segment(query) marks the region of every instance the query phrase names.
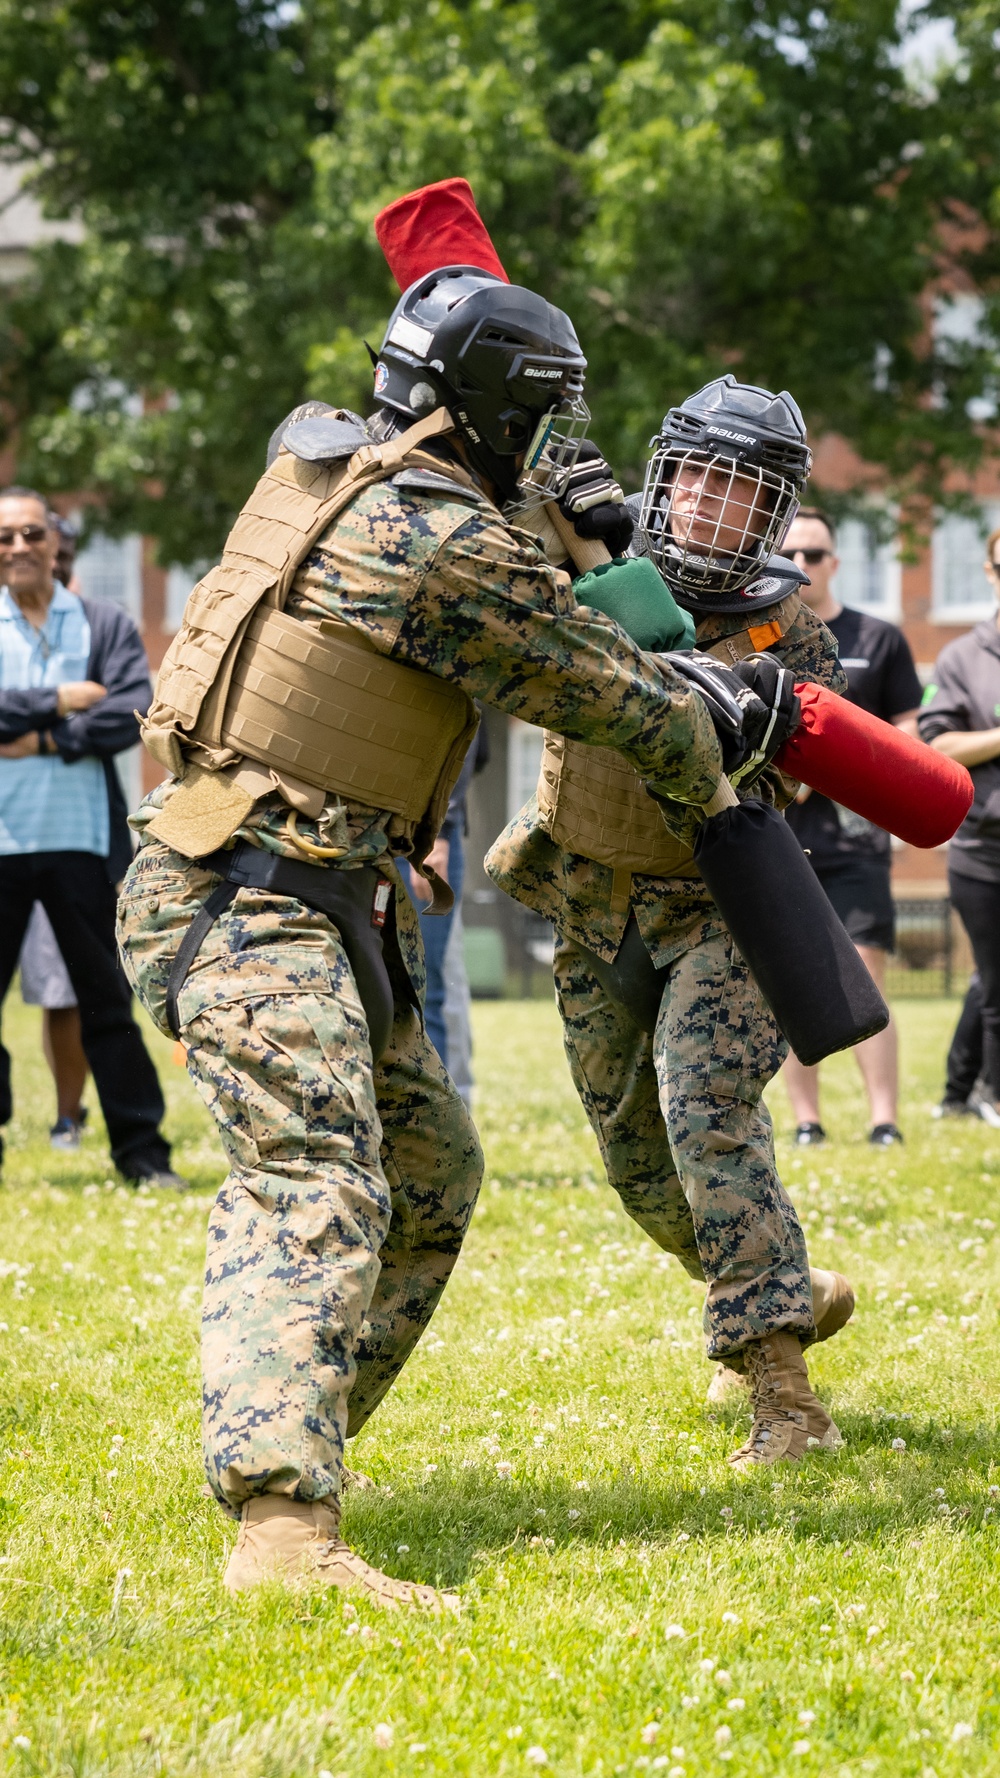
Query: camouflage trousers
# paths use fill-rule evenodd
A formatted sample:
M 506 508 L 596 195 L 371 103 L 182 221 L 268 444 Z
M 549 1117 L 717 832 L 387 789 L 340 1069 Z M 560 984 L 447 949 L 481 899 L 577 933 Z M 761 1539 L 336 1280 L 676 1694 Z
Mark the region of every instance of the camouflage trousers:
M 207 1475 L 218 1500 L 232 1508 L 254 1493 L 275 1492 L 310 1501 L 339 1491 L 345 1438 L 364 1426 L 424 1332 L 457 1258 L 481 1183 L 482 1156 L 469 1115 L 422 1030 L 419 1014 L 399 994 L 389 1048 L 373 1070 L 365 1017 L 341 941 L 327 919 L 295 900 L 261 890 L 242 890 L 205 939 L 180 996 L 179 1012 L 190 1074 L 214 1118 L 231 1168 L 210 1217 L 202 1323 L 203 1435 Z M 157 843 L 142 847 L 125 880 L 119 907 L 119 938 L 126 969 L 143 1004 L 163 1030 L 166 981 L 178 943 L 217 879 Z
M 584 953 L 569 939 L 556 940 L 555 979 L 568 1059 L 575 1084 L 598 1139 L 609 1180 L 628 1214 L 666 1251 L 675 1254 L 691 1276 L 708 1284 L 704 1320 L 709 1358 L 725 1358 L 766 1332 L 793 1328 L 807 1341 L 814 1332 L 805 1240 L 794 1208 L 777 1175 L 771 1121 L 760 1095 L 788 1052 L 756 984 L 725 931 L 696 944 L 663 969 L 664 989 L 655 1036 L 642 1032 L 590 973 Z

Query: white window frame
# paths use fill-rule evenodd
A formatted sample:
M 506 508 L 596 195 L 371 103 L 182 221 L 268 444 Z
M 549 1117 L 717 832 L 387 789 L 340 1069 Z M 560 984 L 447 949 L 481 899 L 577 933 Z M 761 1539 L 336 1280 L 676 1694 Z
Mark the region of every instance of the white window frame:
M 536 788 L 544 738 L 542 729 L 511 716 L 508 726 L 506 820 L 511 821 L 525 805 Z
M 990 532 L 1000 524 L 1000 501 L 984 501 L 981 507 L 981 553 L 976 563 L 977 584 L 982 584 L 982 597 L 951 604 L 945 603 L 943 598 L 946 570 L 944 555 L 946 529 L 955 522 L 969 524 L 974 523 L 960 514 L 944 512 L 937 515 L 931 545 L 932 594 L 930 620 L 933 624 L 952 627 L 975 624 L 995 615 L 997 601 L 992 597 L 981 565 L 985 557 L 985 541 Z
M 902 614 L 902 568 L 894 526 L 893 536 L 876 547 L 875 559 L 885 592 L 885 598 L 877 603 L 860 600 L 854 595 L 844 573 L 844 557 L 843 542 L 848 526 L 861 526 L 868 530 L 872 528 L 866 521 L 863 514 L 857 514 L 840 521 L 837 528 L 837 552 L 841 557 L 841 566 L 831 584 L 831 589 L 840 603 L 892 622 L 898 622 Z M 892 515 L 894 522 L 896 515 L 894 509 Z

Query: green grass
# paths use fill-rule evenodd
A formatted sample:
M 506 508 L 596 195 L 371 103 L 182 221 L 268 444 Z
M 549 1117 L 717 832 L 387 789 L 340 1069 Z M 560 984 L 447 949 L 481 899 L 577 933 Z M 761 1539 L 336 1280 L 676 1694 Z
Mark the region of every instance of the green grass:
M 457 1587 L 464 1601 L 458 1620 L 380 1613 L 339 1596 L 280 1589 L 230 1602 L 219 1581 L 234 1529 L 203 1495 L 198 1442 L 197 1318 L 204 1223 L 220 1160 L 205 1111 L 159 1039 L 178 1161 L 200 1190 L 177 1200 L 114 1185 L 98 1131 L 75 1158 L 48 1151 L 51 1092 L 37 1049 L 37 1015 L 9 1006 L 18 1105 L 1 1199 L 0 1358 L 3 1369 L 0 1771 L 105 1778 L 222 1773 L 228 1778 L 367 1778 L 371 1774 L 672 1774 L 945 1775 L 1000 1772 L 998 1689 L 997 1205 L 1000 1141 L 982 1125 L 930 1122 L 954 1004 L 902 1003 L 906 1149 L 870 1152 L 858 1076 L 850 1057 L 828 1064 L 825 1114 L 835 1140 L 814 1155 L 779 1151 L 819 1262 L 847 1270 L 859 1288 L 857 1321 L 815 1355 L 812 1372 L 849 1442 L 843 1455 L 738 1479 L 724 1463 L 748 1417 L 709 1418 L 697 1290 L 625 1218 L 607 1187 L 563 1064 L 554 1009 L 542 1003 L 480 1005 L 476 1020 L 487 1183 L 463 1258 L 429 1335 L 352 1453 L 379 1491 L 351 1497 L 344 1519 L 352 1543 L 394 1573 Z M 780 1130 L 791 1122 L 781 1087 L 771 1095 Z

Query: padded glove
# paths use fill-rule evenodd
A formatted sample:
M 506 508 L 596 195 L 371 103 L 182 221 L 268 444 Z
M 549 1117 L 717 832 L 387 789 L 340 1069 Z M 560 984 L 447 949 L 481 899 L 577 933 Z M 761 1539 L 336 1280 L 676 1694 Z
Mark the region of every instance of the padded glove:
M 560 510 L 581 538 L 603 542 L 613 558 L 623 556 L 630 543 L 634 529 L 633 519 L 626 509 L 624 493 L 595 443 L 584 439 L 579 454 L 558 504 Z
M 744 731 L 748 715 L 756 726 L 766 726 L 767 707 L 733 670 L 707 653 L 696 652 L 670 652 L 660 657 L 694 685 L 707 707 L 721 745 L 724 771 L 731 777 L 754 749 Z
M 734 666 L 733 671 L 769 713 L 762 728 L 758 717 L 753 720 L 744 719 L 743 733 L 752 748 L 748 756 L 736 769 L 735 782 L 747 784 L 754 781 L 786 740 L 795 732 L 801 717 L 801 704 L 795 693 L 793 673 L 771 655 L 763 653 L 746 657 Z

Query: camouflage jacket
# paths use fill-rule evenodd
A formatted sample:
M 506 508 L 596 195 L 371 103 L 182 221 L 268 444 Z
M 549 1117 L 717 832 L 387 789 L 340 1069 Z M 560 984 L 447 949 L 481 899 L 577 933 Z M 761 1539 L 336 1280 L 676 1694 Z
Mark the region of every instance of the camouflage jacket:
M 617 954 L 630 913 L 611 910 L 612 869 L 563 850 L 550 839 L 533 797 L 494 843 L 485 861 L 488 874 L 506 893 L 548 919 L 561 935 L 585 946 L 610 962 Z M 721 920 L 699 877 L 660 878 L 635 874 L 631 886 L 631 904 L 646 946 L 657 965 L 665 965 L 691 946 L 721 930 Z M 835 637 L 804 604 L 785 636 L 768 651 L 793 670 L 797 681 L 810 680 L 843 694 L 847 680 L 839 663 Z M 772 767 L 740 794 L 786 807 L 798 786 Z M 706 618 L 697 629 L 697 645 L 704 647 L 744 627 L 737 614 Z M 692 844 L 701 816 L 694 810 L 677 803 L 663 813 L 670 830 Z
M 483 494 L 448 477 L 446 462 L 440 474 L 413 467 L 365 490 L 336 519 L 299 568 L 286 608 L 288 614 L 313 623 L 334 617 L 363 632 L 381 653 L 460 685 L 468 694 L 526 721 L 592 744 L 613 745 L 659 789 L 701 803 L 710 798 L 722 772 L 720 747 L 701 699 L 669 666 L 642 652 L 611 619 L 575 603 L 568 575 L 548 564 L 536 538 L 509 525 Z M 331 796 L 316 822 L 300 818 L 299 833 L 316 844 L 347 847 L 340 868 L 409 849 L 395 816 Z M 277 795 L 258 802 L 241 834 L 274 851 L 302 857 L 282 835 L 288 807 Z M 151 793 L 131 823 L 140 832 L 174 788 L 170 782 Z

